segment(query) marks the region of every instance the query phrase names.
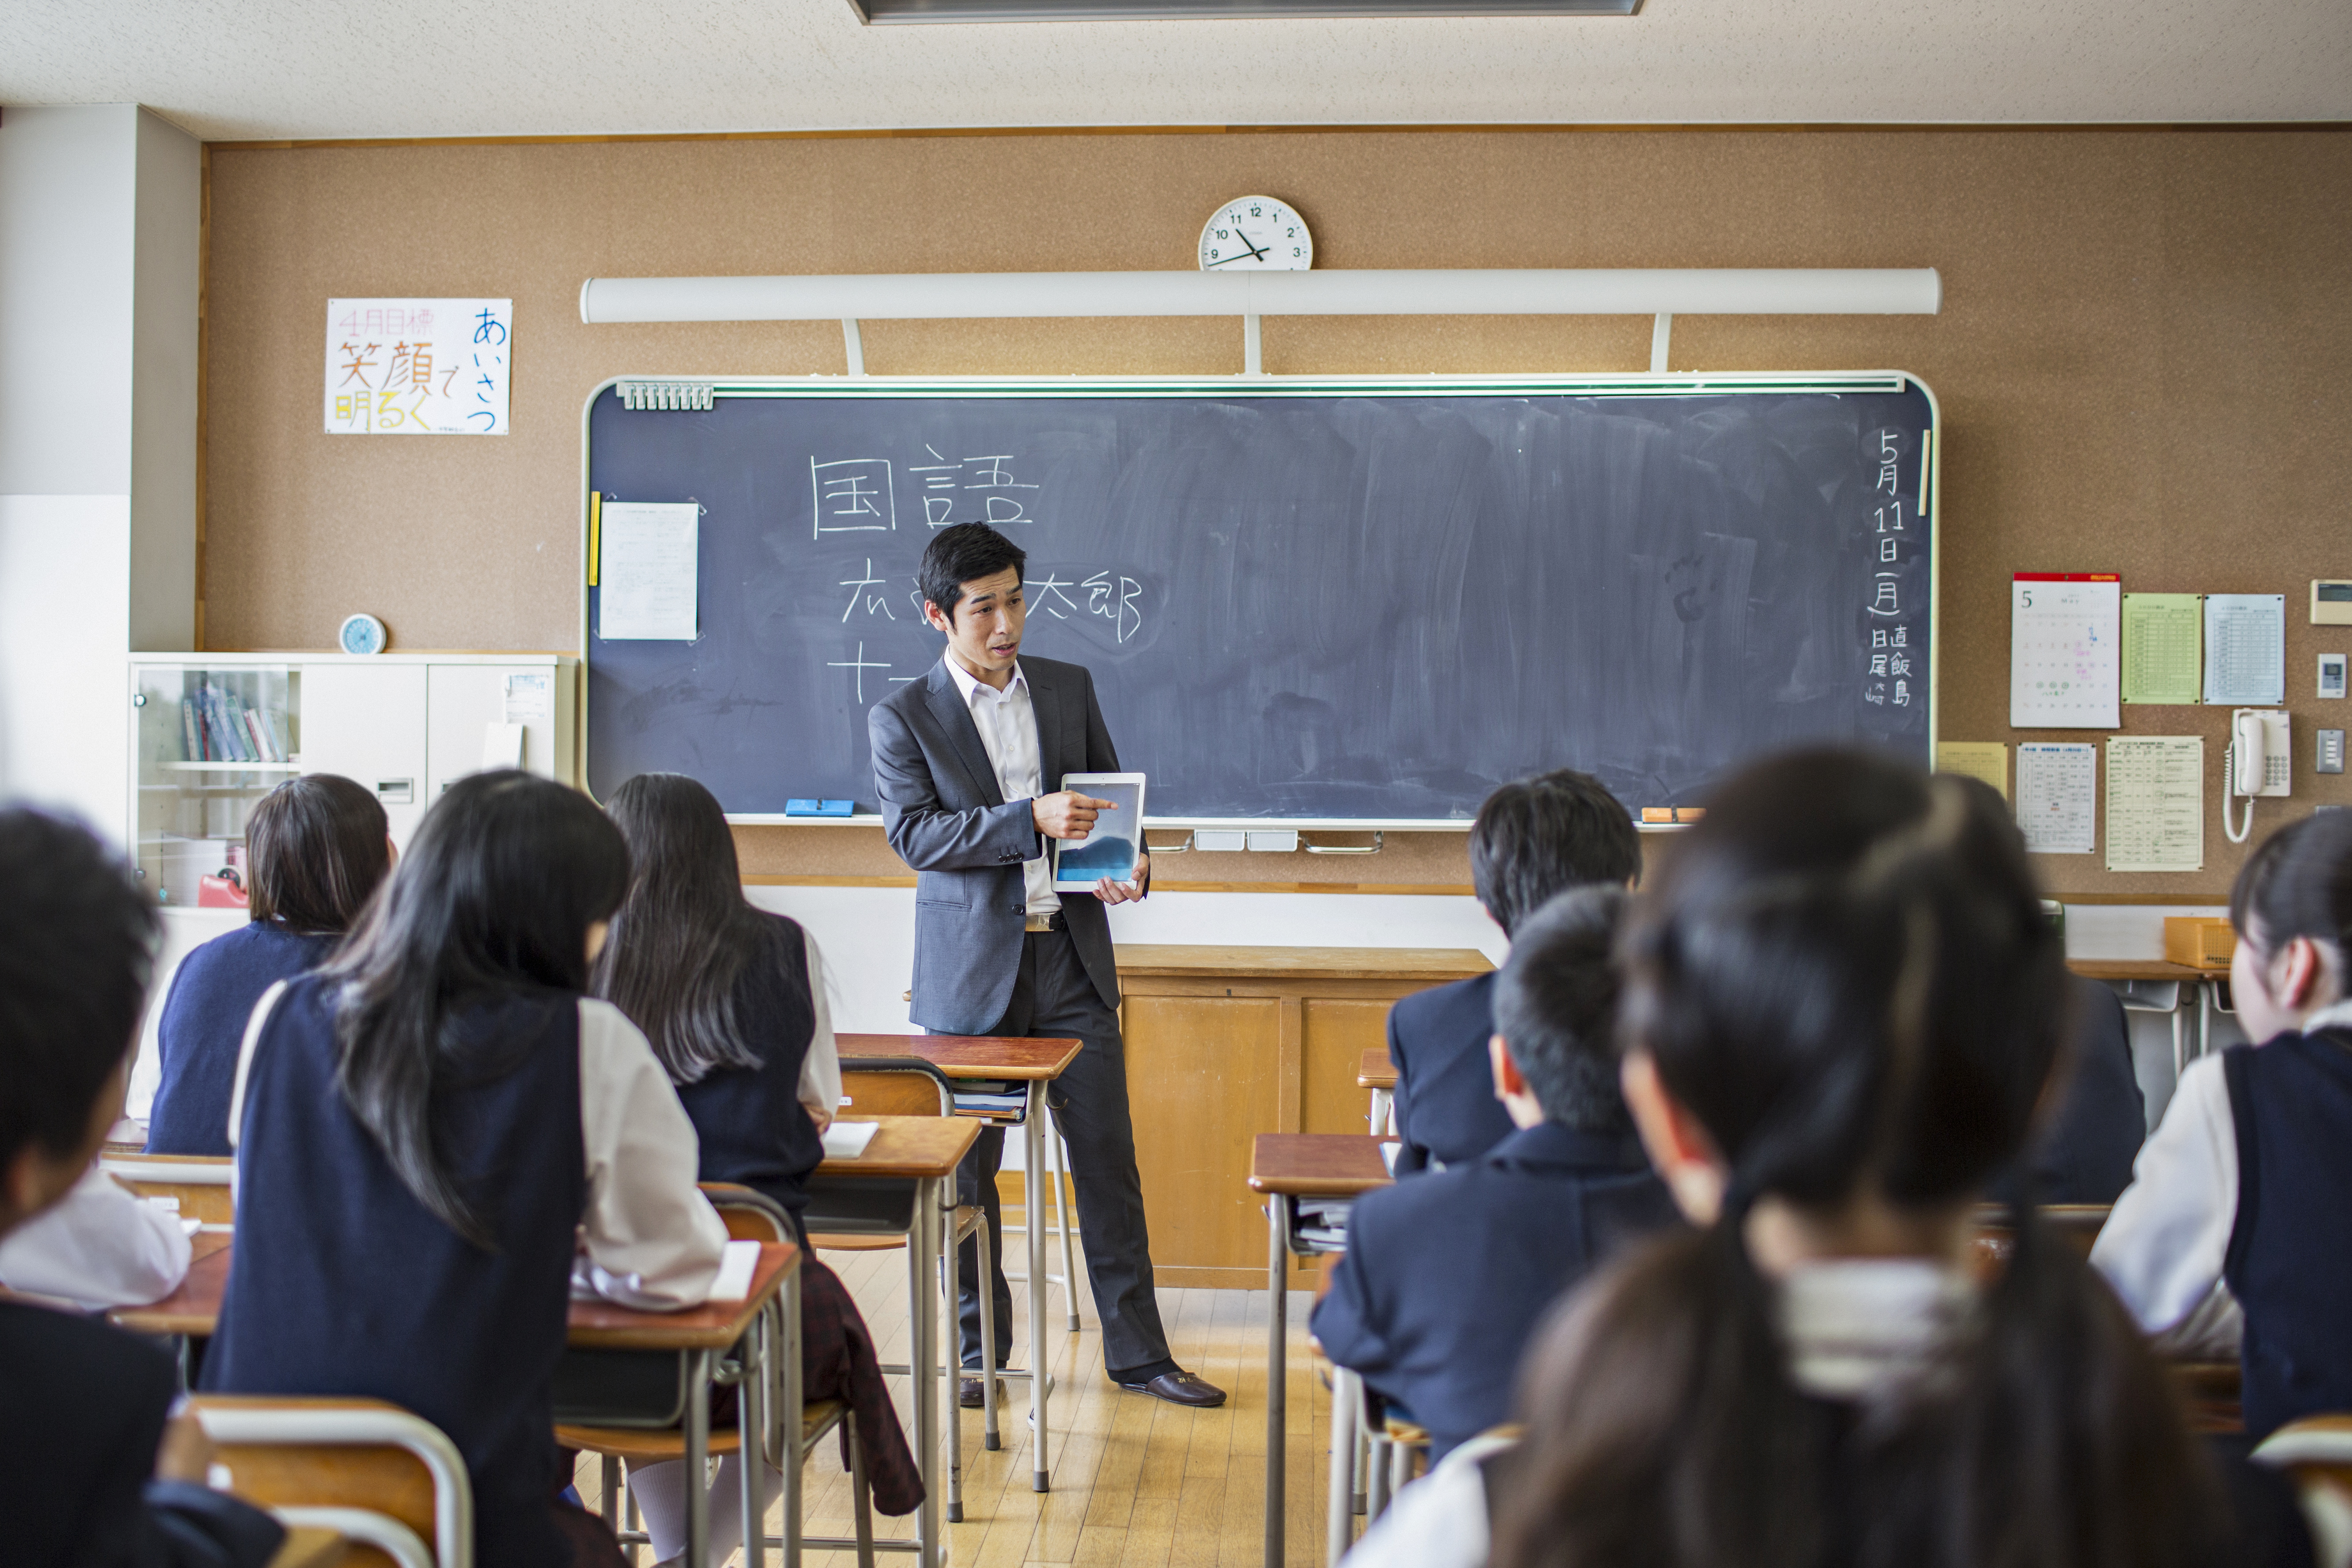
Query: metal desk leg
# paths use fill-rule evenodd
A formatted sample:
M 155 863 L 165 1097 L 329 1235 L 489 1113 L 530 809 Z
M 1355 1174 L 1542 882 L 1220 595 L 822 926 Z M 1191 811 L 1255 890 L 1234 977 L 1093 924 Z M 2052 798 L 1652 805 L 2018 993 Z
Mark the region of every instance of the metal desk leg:
M 1331 1368 L 1332 1408 L 1331 1412 L 1326 1553 L 1328 1568 L 1336 1568 L 1351 1542 L 1355 1462 L 1358 1447 L 1357 1421 L 1363 1401 L 1360 1382 L 1357 1374 L 1334 1363 Z
M 1044 1232 L 1045 1162 L 1044 1149 L 1045 1126 L 1047 1117 L 1045 1079 L 1032 1080 L 1024 1125 L 1024 1181 L 1025 1236 L 1030 1300 L 1030 1398 L 1032 1425 L 1033 1492 L 1043 1493 L 1050 1490 L 1049 1430 L 1047 1414 L 1049 1363 L 1046 1344 L 1047 1265 Z
M 1266 1568 L 1282 1568 L 1285 1553 L 1286 1369 L 1286 1288 L 1287 1199 L 1273 1194 L 1266 1205 L 1269 1223 L 1269 1316 L 1266 1473 L 1264 1531 L 1264 1559 Z
M 709 1503 L 708 1463 L 712 1352 L 706 1350 L 688 1353 L 688 1394 L 685 1436 L 684 1469 L 688 1506 L 686 1562 L 699 1564 L 707 1560 L 709 1531 Z
M 1053 1172 L 1055 1228 L 1064 1272 L 1062 1277 L 1067 1332 L 1078 1333 L 1082 1327 L 1074 1289 L 1079 1278 L 1076 1271 L 1070 1225 L 1069 1209 L 1064 1176 L 1067 1166 L 1066 1149 L 1057 1125 L 1048 1125 L 1045 1134 Z
M 915 1420 L 915 1451 L 919 1457 L 925 1491 L 917 1517 L 918 1568 L 938 1568 L 941 1562 L 939 1406 L 940 1377 L 936 1357 L 940 1334 L 938 1293 L 929 1277 L 939 1262 L 940 1184 L 929 1183 L 915 1203 L 914 1230 L 908 1246 L 913 1320 L 910 1348 L 911 1399 Z
M 785 1282 L 781 1329 L 782 1388 L 781 1409 L 777 1414 L 777 1451 L 785 1470 L 781 1557 L 783 1568 L 800 1568 L 803 1529 L 803 1387 L 801 1279 L 797 1270 Z
M 768 1411 L 767 1381 L 771 1374 L 771 1309 L 764 1307 L 755 1320 L 742 1362 L 739 1384 L 738 1430 L 740 1440 L 738 1456 L 743 1568 L 764 1568 L 764 1470 Z

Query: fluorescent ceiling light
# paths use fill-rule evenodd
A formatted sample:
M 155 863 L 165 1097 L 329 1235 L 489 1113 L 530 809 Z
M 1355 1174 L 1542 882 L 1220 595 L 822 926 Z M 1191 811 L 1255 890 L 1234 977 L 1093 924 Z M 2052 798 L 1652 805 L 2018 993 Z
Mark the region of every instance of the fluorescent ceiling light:
M 849 0 L 852 8 L 865 24 L 887 24 L 1203 19 L 1452 17 L 1539 16 L 1632 16 L 1641 0 Z

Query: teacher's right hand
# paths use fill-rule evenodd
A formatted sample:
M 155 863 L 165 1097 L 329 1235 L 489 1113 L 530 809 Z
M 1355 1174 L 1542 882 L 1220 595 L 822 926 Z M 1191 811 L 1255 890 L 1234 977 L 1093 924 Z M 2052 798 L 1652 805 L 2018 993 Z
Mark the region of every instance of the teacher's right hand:
M 1038 830 L 1049 837 L 1063 839 L 1083 838 L 1092 830 L 1098 810 L 1116 809 L 1115 803 L 1065 790 L 1033 799 L 1033 816 Z

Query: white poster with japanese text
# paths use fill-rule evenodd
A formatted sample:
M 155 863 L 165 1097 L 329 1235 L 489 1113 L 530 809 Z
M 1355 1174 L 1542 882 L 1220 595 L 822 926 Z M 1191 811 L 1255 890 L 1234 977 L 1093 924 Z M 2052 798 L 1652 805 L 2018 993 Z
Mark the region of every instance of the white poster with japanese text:
M 331 299 L 328 302 L 324 426 L 329 434 L 506 434 L 509 430 L 512 301 L 507 299 Z

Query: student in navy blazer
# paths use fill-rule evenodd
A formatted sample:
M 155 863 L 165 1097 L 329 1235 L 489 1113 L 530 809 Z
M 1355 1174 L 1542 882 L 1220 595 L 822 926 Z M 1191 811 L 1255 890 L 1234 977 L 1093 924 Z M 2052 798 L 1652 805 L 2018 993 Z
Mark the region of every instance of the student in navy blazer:
M 1560 770 L 1500 786 L 1484 801 L 1468 837 L 1473 879 L 1480 903 L 1507 934 L 1555 894 L 1586 883 L 1629 886 L 1641 870 L 1640 842 L 1628 812 L 1596 778 L 1572 770 Z M 1512 1122 L 1494 1094 L 1486 1044 L 1495 1031 L 1491 1002 L 1495 976 L 1489 974 L 1414 994 L 1397 1002 L 1388 1018 L 1388 1049 L 1398 1077 L 1394 1096 L 1401 1147 L 1395 1167 L 1398 1176 L 1474 1159 L 1511 1133 Z
M 1525 921 L 1493 989 L 1497 1030 L 1487 1051 L 1492 1091 L 1517 1129 L 1484 1154 L 1359 1199 L 1349 1218 L 1347 1248 L 1310 1322 L 1314 1335 L 1333 1363 L 1351 1368 L 1431 1432 L 1433 1458 L 1508 1418 L 1520 1352 L 1552 1303 L 1627 1242 L 1675 1223 L 1673 1200 L 1648 1165 L 1618 1089 L 1612 1026 L 1617 988 L 1610 960 L 1624 892 L 1595 886 L 1561 895 Z
M 390 869 L 393 858 L 385 813 L 372 792 L 345 776 L 320 773 L 299 776 L 279 784 L 254 806 L 247 826 L 248 924 L 190 952 L 173 977 L 158 1026 L 162 1079 L 149 1115 L 147 1152 L 226 1157 L 229 1153 L 228 1112 L 239 1049 L 253 1006 L 269 987 L 322 964 Z

